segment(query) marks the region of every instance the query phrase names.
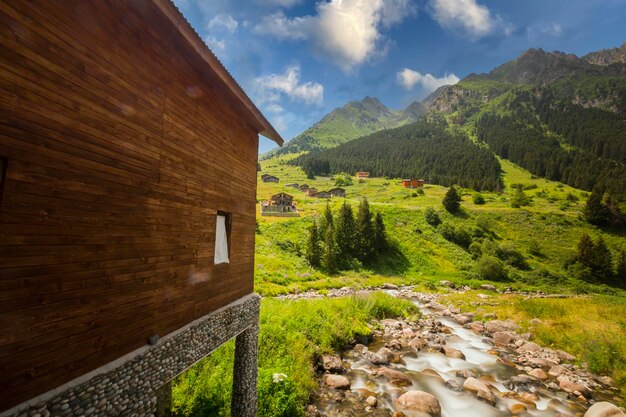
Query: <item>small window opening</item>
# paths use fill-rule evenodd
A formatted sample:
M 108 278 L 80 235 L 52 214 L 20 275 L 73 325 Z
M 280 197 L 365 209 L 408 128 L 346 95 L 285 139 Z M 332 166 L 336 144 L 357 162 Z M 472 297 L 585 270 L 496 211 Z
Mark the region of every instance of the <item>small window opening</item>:
M 229 263 L 230 253 L 230 240 L 231 218 L 229 213 L 218 211 L 216 221 L 215 249 L 214 254 L 214 264 L 218 264 Z
M 7 161 L 5 157 L 0 157 L 0 205 L 1 207 L 4 187 L 6 174 Z

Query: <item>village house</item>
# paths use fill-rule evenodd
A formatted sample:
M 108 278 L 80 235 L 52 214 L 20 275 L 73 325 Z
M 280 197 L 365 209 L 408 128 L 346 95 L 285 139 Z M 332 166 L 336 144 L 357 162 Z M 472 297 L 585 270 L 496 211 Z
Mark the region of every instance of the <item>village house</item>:
M 327 191 L 321 191 L 314 195 L 318 198 L 331 198 L 331 194 Z
M 289 187 L 297 189 L 299 189 L 299 184 L 295 183 L 290 183 L 292 184 L 286 184 L 285 187 Z
M 269 200 L 261 203 L 261 215 L 266 216 L 296 217 L 300 216 L 297 209 L 293 201 L 293 196 L 285 193 L 277 193 L 279 194 L 272 195 Z
M 278 183 L 280 179 L 272 175 L 268 175 L 266 173 L 263 177 L 262 175 L 262 181 L 265 183 Z
M 421 179 L 409 178 L 411 179 L 402 179 L 402 187 L 407 188 L 422 188 L 424 185 L 424 181 L 425 180 Z
M 309 188 L 310 187 L 306 184 L 303 184 L 299 186 L 300 191 L 306 192 Z
M 330 190 L 329 191 L 330 195 L 334 197 L 345 197 L 346 195 L 345 189 L 341 188 L 334 188 Z
M 357 172 L 356 174 L 356 178 L 359 179 L 368 179 L 369 177 L 369 172 Z
M 317 195 L 318 191 L 315 187 L 312 187 L 307 189 L 306 194 L 307 196 L 314 197 Z
M 0 251 L 0 324 L 0 416 L 151 416 L 168 407 L 172 379 L 229 340 L 235 338 L 231 413 L 238 417 L 256 417 L 257 360 L 260 298 L 253 293 L 258 142 L 260 133 L 282 146 L 283 140 L 170 0 L 98 1 L 2 1 L 3 31 L 0 79 L 6 91 L 1 102 Z

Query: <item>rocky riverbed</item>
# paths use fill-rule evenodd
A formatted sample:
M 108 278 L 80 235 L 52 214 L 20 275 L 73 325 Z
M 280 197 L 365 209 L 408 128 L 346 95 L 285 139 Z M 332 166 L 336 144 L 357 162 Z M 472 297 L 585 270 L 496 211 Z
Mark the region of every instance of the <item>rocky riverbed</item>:
M 389 288 L 385 290 L 395 296 L 412 299 L 422 309 L 422 317 L 416 322 L 387 319 L 373 324 L 373 337 L 362 340 L 339 355 L 326 355 L 320 359 L 320 387 L 307 411 L 309 416 L 439 417 L 493 417 L 516 416 L 556 417 L 577 416 L 594 417 L 625 416 L 615 405 L 622 401 L 610 378 L 594 375 L 574 364 L 575 358 L 566 352 L 545 348 L 532 341 L 532 334 L 523 334 L 515 323 L 495 318 L 488 322 L 473 321 L 473 313 L 463 313 L 453 306 L 441 304 L 437 294 L 414 293 L 409 286 L 401 289 Z M 334 290 L 347 296 L 351 289 Z

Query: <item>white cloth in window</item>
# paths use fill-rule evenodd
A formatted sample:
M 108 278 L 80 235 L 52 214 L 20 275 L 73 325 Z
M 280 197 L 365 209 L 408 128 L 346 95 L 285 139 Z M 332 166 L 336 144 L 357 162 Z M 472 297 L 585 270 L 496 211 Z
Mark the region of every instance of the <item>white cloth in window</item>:
M 228 240 L 226 226 L 226 217 L 222 215 L 217 215 L 216 230 L 215 250 L 214 255 L 214 264 L 229 263 L 229 259 Z

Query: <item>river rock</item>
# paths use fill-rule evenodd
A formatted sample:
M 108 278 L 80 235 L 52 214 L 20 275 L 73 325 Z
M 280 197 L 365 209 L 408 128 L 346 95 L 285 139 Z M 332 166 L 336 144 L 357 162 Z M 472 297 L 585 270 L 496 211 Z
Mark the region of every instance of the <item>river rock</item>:
M 556 366 L 552 366 L 548 372 L 548 374 L 554 377 L 558 377 L 563 374 L 567 372 L 567 369 L 564 367 L 560 365 L 554 365 Z
M 399 371 L 384 367 L 381 367 L 377 372 L 378 375 L 381 375 L 389 379 L 392 384 L 400 386 L 407 386 L 412 384 L 410 377 L 403 373 Z
M 397 285 L 389 283 L 384 283 L 383 285 L 382 283 L 381 289 L 397 290 L 399 287 Z
M 385 347 L 381 347 L 375 354 L 370 355 L 370 360 L 373 364 L 378 365 L 386 365 L 392 362 L 398 362 L 400 358 L 398 354 Z
M 339 355 L 334 354 L 332 355 L 322 355 L 320 362 L 322 369 L 331 373 L 341 373 L 344 371 L 342 361 Z
M 372 407 L 376 407 L 378 402 L 376 397 L 372 396 L 368 396 L 365 401 L 367 405 L 371 406 Z
M 449 380 L 445 382 L 445 386 L 452 390 L 457 392 L 461 392 L 463 391 L 463 387 L 454 379 L 449 379 Z
M 402 331 L 403 336 L 407 338 L 408 339 L 412 339 L 416 337 L 415 333 L 412 329 L 407 327 L 408 328 L 404 328 Z
M 456 371 L 456 375 L 457 377 L 466 378 L 476 378 L 476 374 L 470 370 L 466 369 L 461 369 L 463 370 L 458 370 Z
M 519 329 L 519 326 L 511 320 L 502 321 L 504 320 L 491 320 L 485 324 L 485 328 L 488 333 L 491 333 L 507 331 L 515 331 Z
M 441 417 L 441 407 L 437 398 L 431 394 L 421 391 L 411 390 L 398 397 L 395 402 L 396 407 L 402 410 L 413 411 L 417 411 L 429 414 L 432 417 Z
M 493 334 L 493 340 L 495 344 L 504 346 L 509 345 L 515 340 L 516 336 L 515 334 L 509 331 L 498 331 L 494 333 Z
M 589 397 L 591 392 L 590 392 L 589 388 L 584 385 L 572 381 L 566 377 L 560 377 L 559 380 L 559 385 L 561 389 L 568 393 L 574 394 L 579 393 L 585 396 L 585 397 Z
M 548 378 L 547 374 L 542 369 L 538 368 L 536 368 L 529 372 L 529 375 L 541 380 L 544 380 Z
M 487 385 L 473 377 L 469 377 L 464 381 L 463 386 L 464 389 L 473 392 L 477 392 L 482 390 L 489 391 L 489 389 Z
M 350 389 L 350 382 L 345 376 L 332 374 L 328 374 L 324 376 L 324 383 L 328 386 L 332 388 L 345 390 Z
M 465 360 L 465 355 L 459 350 L 445 345 L 443 346 L 444 354 L 447 356 L 453 358 L 461 359 Z
M 598 402 L 589 408 L 583 417 L 621 417 L 625 416 L 624 412 L 619 408 L 612 404 L 608 402 Z
M 555 353 L 557 357 L 561 360 L 566 361 L 573 361 L 577 358 L 576 357 L 564 351 L 560 350 L 556 350 Z
M 493 292 L 497 291 L 497 288 L 494 286 L 490 284 L 483 284 L 479 286 L 479 288 L 485 290 L 489 291 L 493 291 Z
M 518 348 L 518 352 L 536 352 L 541 350 L 541 346 L 533 342 L 527 342 L 520 347 Z
M 557 363 L 553 361 L 543 358 L 536 358 L 532 357 L 527 359 L 527 362 L 531 367 L 536 368 L 548 368 L 548 369 L 553 367 L 558 364 Z
M 496 406 L 496 398 L 494 394 L 489 390 L 479 390 L 476 395 L 477 399 L 486 403 L 492 406 Z
M 456 316 L 455 320 L 460 324 L 463 325 L 470 323 L 473 320 L 471 316 L 463 314 Z
M 485 330 L 485 327 L 483 323 L 479 321 L 476 321 L 466 324 L 464 327 L 468 329 L 472 330 L 476 332 L 481 333 Z
M 428 342 L 422 338 L 416 337 L 409 342 L 409 346 L 414 348 L 418 350 L 420 350 L 425 347 L 427 346 Z
M 440 285 L 445 286 L 451 288 L 455 288 L 455 284 L 453 282 L 446 280 L 442 280 L 438 283 L 440 283 Z
M 518 403 L 513 404 L 509 405 L 509 411 L 513 414 L 520 414 L 526 411 L 528 409 L 527 408 L 524 404 Z

